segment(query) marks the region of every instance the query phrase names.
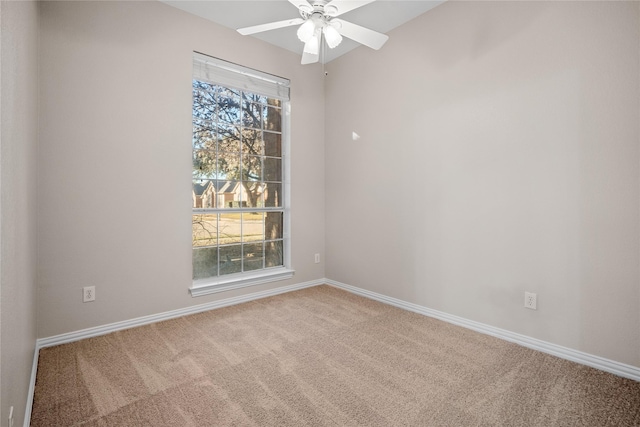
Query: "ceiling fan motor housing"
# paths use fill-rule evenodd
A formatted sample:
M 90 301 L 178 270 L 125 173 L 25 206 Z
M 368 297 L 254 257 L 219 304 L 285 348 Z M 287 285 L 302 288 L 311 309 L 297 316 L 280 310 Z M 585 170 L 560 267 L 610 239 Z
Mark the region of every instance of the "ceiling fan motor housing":
M 308 19 L 316 15 L 320 16 L 326 21 L 330 19 L 338 14 L 338 9 L 335 5 L 330 5 L 326 6 L 329 1 L 323 0 L 317 0 L 309 3 L 312 4 L 305 4 L 301 5 L 298 9 L 300 14 L 304 19 Z

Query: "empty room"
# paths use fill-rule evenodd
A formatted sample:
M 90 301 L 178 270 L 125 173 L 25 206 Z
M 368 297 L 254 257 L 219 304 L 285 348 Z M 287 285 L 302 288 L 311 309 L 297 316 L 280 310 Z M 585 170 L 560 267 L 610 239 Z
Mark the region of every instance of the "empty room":
M 359 1 L 337 0 L 223 1 L 1 1 L 0 278 L 0 426 L 399 426 L 640 426 L 640 1 Z

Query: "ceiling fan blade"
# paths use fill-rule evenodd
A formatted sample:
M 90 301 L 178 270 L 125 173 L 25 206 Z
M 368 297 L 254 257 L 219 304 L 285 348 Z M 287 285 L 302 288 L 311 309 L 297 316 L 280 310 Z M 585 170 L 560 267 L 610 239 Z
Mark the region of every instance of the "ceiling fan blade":
M 381 48 L 389 38 L 387 35 L 369 29 L 340 19 L 333 19 L 331 23 L 341 35 L 345 36 L 357 42 L 367 46 L 375 50 L 377 50 Z
M 332 0 L 323 7 L 328 16 L 338 16 L 357 8 L 361 7 L 367 4 L 371 3 L 376 0 Z
M 301 24 L 306 20 L 299 18 L 290 19 L 276 22 L 257 25 L 238 29 L 238 32 L 243 35 L 248 35 L 280 28 Z
M 310 3 L 306 0 L 289 0 L 290 3 L 300 10 L 302 10 L 308 13 L 312 12 L 313 8 Z

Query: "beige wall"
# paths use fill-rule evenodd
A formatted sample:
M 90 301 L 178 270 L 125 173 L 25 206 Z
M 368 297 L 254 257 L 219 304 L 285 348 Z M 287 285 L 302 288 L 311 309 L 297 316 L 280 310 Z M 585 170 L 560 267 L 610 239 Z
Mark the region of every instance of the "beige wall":
M 449 1 L 390 33 L 390 41 L 377 53 L 363 47 L 329 64 L 326 95 L 326 181 L 327 277 L 441 311 L 640 367 L 639 182 L 640 55 L 639 2 L 465 2 Z M 538 293 L 538 311 L 523 308 L 524 290 Z M 357 143 L 351 140 L 352 130 L 363 136 Z
M 40 84 L 39 267 L 39 338 L 205 303 L 213 300 L 323 278 L 324 264 L 314 264 L 314 253 L 324 253 L 324 205 L 317 195 L 324 193 L 323 77 L 320 66 L 301 66 L 299 56 L 157 2 L 45 2 L 41 3 Z M 186 291 L 191 283 L 191 146 L 191 67 L 193 50 L 291 79 L 292 107 L 292 267 L 297 271 L 293 279 L 194 299 Z M 82 286 L 96 285 L 96 302 L 82 304 Z
M 1 243 L 0 264 L 0 363 L 0 403 L 0 420 L 6 425 L 10 407 L 14 406 L 14 426 L 22 425 L 34 352 L 36 333 L 36 184 L 37 116 L 37 60 L 38 18 L 36 2 L 1 1 L 0 6 L 1 36 L 1 89 L 0 180 L 0 239 Z

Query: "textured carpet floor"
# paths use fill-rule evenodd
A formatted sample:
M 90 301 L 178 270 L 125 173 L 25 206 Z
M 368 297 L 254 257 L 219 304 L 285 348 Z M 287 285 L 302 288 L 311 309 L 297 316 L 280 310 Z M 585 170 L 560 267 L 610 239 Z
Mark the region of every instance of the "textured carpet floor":
M 640 384 L 453 325 L 372 301 L 326 286 L 321 286 L 40 350 L 31 426 L 221 426 L 225 425 L 286 426 L 322 425 L 341 426 L 640 426 Z

